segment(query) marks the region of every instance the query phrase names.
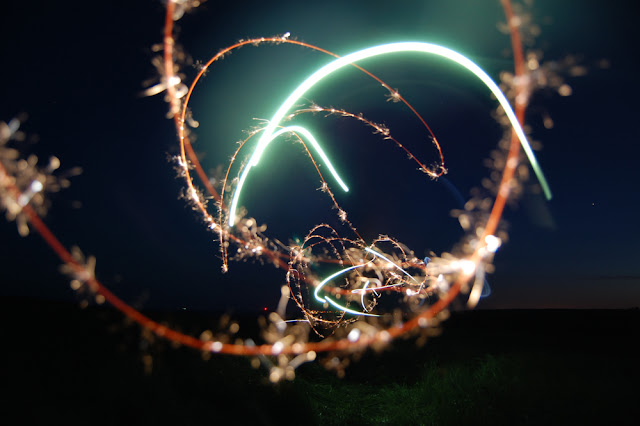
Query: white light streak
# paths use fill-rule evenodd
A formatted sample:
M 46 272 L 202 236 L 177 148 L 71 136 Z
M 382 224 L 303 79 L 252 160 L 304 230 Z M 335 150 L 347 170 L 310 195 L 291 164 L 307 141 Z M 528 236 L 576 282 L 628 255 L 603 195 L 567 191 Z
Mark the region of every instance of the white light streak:
M 313 135 L 306 129 L 300 126 L 288 126 L 278 130 L 268 138 L 262 136 L 258 144 L 247 165 L 244 169 L 239 179 L 237 187 L 234 193 L 230 209 L 229 222 L 229 226 L 232 227 L 235 225 L 235 213 L 239 200 L 240 195 L 246 179 L 251 168 L 258 165 L 262 155 L 270 143 L 279 136 L 284 133 L 298 133 L 303 135 L 311 144 L 328 168 L 335 179 L 345 192 L 349 191 L 348 187 L 341 178 L 329 159 Z M 271 127 L 270 123 L 267 129 Z
M 377 317 L 380 315 L 366 313 L 364 312 L 356 311 L 345 307 L 339 304 L 328 297 L 325 297 L 326 301 L 330 304 L 338 309 L 343 311 L 354 315 L 365 316 Z
M 327 296 L 321 297 L 319 295 L 320 290 L 329 282 L 335 278 L 345 273 L 360 267 L 367 265 L 365 264 L 360 265 L 355 265 L 336 272 L 323 280 L 316 288 L 314 292 L 314 296 L 316 300 L 322 303 L 328 303 L 340 310 L 354 315 L 367 316 L 371 316 L 376 317 L 380 315 L 378 315 L 361 312 L 353 310 L 339 304 L 328 297 Z
M 363 309 L 366 313 L 368 310 L 365 305 L 364 300 L 364 296 L 367 288 L 371 281 L 367 280 L 361 292 L 361 304 L 363 308 Z M 355 292 L 355 291 L 356 290 L 352 291 Z
M 339 271 L 331 275 L 323 280 L 316 288 L 314 292 L 314 296 L 318 301 L 322 303 L 326 303 L 326 298 L 320 297 L 319 294 L 320 290 L 329 282 L 335 278 L 345 273 L 357 268 L 365 266 L 363 265 L 355 265 Z

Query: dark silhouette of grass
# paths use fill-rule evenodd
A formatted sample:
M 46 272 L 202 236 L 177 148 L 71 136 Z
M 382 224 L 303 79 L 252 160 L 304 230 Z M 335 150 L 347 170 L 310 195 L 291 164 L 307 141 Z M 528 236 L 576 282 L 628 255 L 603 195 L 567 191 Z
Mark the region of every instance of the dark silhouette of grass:
M 120 315 L 107 308 L 84 309 L 60 303 L 3 298 L 1 338 L 3 342 L 2 388 L 10 393 L 2 405 L 3 419 L 19 419 L 19 423 L 112 424 L 322 424 L 412 424 L 437 425 L 478 424 L 636 424 L 640 411 L 637 402 L 637 383 L 640 373 L 636 353 L 632 351 L 640 329 L 640 311 L 479 311 L 454 314 L 444 325 L 444 335 L 430 340 L 419 349 L 412 340 L 396 342 L 388 352 L 369 353 L 349 367 L 343 380 L 314 363 L 299 368 L 296 381 L 270 385 L 264 370 L 251 368 L 248 359 L 220 356 L 205 360 L 195 350 L 175 348 L 165 341 L 148 342 L 136 326 L 127 325 Z M 216 316 L 193 313 L 154 314 L 189 332 L 215 326 Z
M 575 355 L 555 355 L 542 351 L 538 353 L 517 353 L 495 356 L 489 354 L 466 363 L 452 362 L 429 362 L 415 370 L 416 378 L 413 383 L 402 383 L 390 377 L 387 383 L 374 386 L 362 383 L 334 380 L 322 382 L 307 381 L 303 375 L 299 380 L 309 388 L 310 404 L 318 422 L 322 424 L 413 424 L 436 425 L 469 424 L 610 424 L 612 418 L 621 423 L 635 424 L 638 410 L 634 405 L 636 382 L 623 385 L 625 378 L 617 365 L 594 369 L 590 361 L 595 361 L 591 356 L 576 363 Z

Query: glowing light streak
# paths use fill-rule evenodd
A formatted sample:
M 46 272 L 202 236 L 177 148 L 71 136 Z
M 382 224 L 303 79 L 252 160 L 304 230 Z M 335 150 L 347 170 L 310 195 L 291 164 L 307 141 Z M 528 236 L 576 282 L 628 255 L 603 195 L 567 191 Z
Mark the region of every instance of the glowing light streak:
M 365 305 L 364 300 L 364 296 L 367 288 L 370 283 L 370 280 L 367 280 L 361 292 L 361 304 L 364 310 L 368 312 L 368 310 Z M 353 292 L 355 293 L 355 289 Z
M 419 282 L 410 274 L 402 268 L 383 255 L 367 247 L 364 250 L 386 261 L 392 266 L 393 266 L 401 271 L 407 276 L 417 283 Z
M 244 182 L 252 166 L 257 165 L 264 151 L 274 137 L 274 133 L 276 129 L 299 99 L 317 83 L 339 69 L 345 66 L 361 60 L 384 54 L 403 52 L 420 52 L 440 56 L 457 63 L 471 72 L 482 81 L 497 99 L 505 112 L 526 154 L 547 199 L 551 199 L 552 195 L 547 182 L 523 130 L 508 101 L 496 83 L 477 65 L 472 61 L 459 53 L 443 46 L 424 42 L 401 42 L 381 45 L 358 51 L 337 59 L 321 68 L 310 76 L 294 90 L 279 108 L 265 129 L 247 166 L 242 173 L 231 204 L 229 220 L 230 226 L 234 224 L 237 206 Z
M 341 178 L 329 159 L 320 145 L 312 134 L 306 129 L 300 126 L 288 126 L 278 131 L 273 135 L 272 140 L 281 134 L 287 132 L 299 133 L 305 136 L 309 141 L 323 161 L 325 162 L 327 167 L 330 171 L 334 178 L 346 193 L 350 190 Z M 253 165 L 258 165 L 259 157 Z
M 371 287 L 367 289 L 364 288 L 360 289 L 356 289 L 352 290 L 352 293 L 356 294 L 368 292 L 372 292 L 378 296 L 380 295 L 375 291 L 377 290 L 381 290 L 393 288 L 402 286 L 405 284 L 403 283 L 398 283 L 396 284 L 392 284 L 383 286 L 375 287 Z
M 319 293 L 324 286 L 329 282 L 335 278 L 345 273 L 355 269 L 365 266 L 364 264 L 360 265 L 355 265 L 342 270 L 336 272 L 323 280 L 316 288 L 314 292 L 314 296 L 316 300 L 322 303 L 326 302 L 325 298 L 319 296 Z
M 360 265 L 354 265 L 345 269 L 336 272 L 323 280 L 316 288 L 314 292 L 314 296 L 316 300 L 322 303 L 328 303 L 341 310 L 355 315 L 374 316 L 378 316 L 380 315 L 370 314 L 353 310 L 339 304 L 326 296 L 320 298 L 319 293 L 326 284 L 335 278 L 354 269 L 365 266 L 367 264 L 362 264 Z M 383 255 L 367 247 L 364 250 L 388 262 L 390 266 L 392 266 L 398 269 L 417 283 L 418 282 L 412 275 Z M 352 293 L 361 293 L 361 303 L 365 311 L 367 310 L 364 304 L 364 295 L 370 282 L 368 279 L 363 288 L 352 290 Z M 399 283 L 375 288 L 378 290 L 395 287 L 402 286 L 402 283 Z M 374 288 L 370 289 L 377 295 Z
M 258 147 L 243 171 L 239 179 L 237 188 L 233 196 L 229 219 L 229 226 L 233 227 L 235 224 L 235 210 L 237 206 L 242 188 L 251 168 L 258 165 L 259 160 L 270 142 L 279 136 L 284 133 L 295 133 L 302 134 L 308 140 L 329 169 L 334 178 L 346 193 L 350 190 L 341 178 L 315 137 L 306 129 L 300 126 L 287 126 L 277 131 L 261 145 L 259 143 Z
M 367 313 L 365 312 L 356 311 L 345 307 L 335 302 L 331 299 L 330 298 L 325 296 L 326 301 L 330 304 L 338 309 L 350 314 L 362 316 L 379 317 L 379 315 Z
M 373 314 L 357 311 L 350 309 L 345 306 L 339 304 L 328 297 L 327 296 L 321 297 L 319 295 L 320 290 L 329 282 L 335 278 L 345 273 L 358 268 L 365 266 L 367 264 L 362 264 L 360 265 L 355 265 L 342 270 L 336 272 L 323 280 L 316 288 L 314 292 L 314 296 L 319 302 L 324 303 L 328 303 L 338 309 L 343 311 L 354 315 L 367 316 L 377 317 L 380 315 Z

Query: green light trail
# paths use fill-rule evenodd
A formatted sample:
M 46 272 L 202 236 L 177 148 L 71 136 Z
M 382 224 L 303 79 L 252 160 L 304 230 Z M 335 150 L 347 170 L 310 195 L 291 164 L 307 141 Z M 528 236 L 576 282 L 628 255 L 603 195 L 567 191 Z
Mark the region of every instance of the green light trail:
M 355 265 L 339 271 L 333 274 L 326 278 L 318 285 L 314 291 L 314 296 L 316 300 L 322 303 L 328 303 L 338 309 L 343 311 L 354 315 L 365 316 L 370 316 L 375 317 L 380 316 L 375 314 L 370 314 L 363 312 L 357 311 L 350 309 L 345 306 L 339 304 L 326 296 L 322 297 L 318 294 L 326 284 L 331 281 L 335 278 L 345 273 L 357 268 L 365 266 L 366 264 L 360 265 Z
M 354 315 L 378 317 L 378 315 L 353 310 L 339 304 L 331 299 L 327 296 L 321 297 L 319 294 L 325 285 L 337 277 L 350 271 L 367 265 L 370 262 L 364 263 L 366 264 L 355 265 L 336 272 L 321 281 L 314 291 L 314 296 L 316 300 L 322 303 L 328 303 L 341 310 Z M 366 246 L 365 251 L 388 262 L 392 266 L 398 269 L 417 283 L 417 280 L 405 270 L 380 253 Z M 363 294 L 369 282 L 368 280 L 363 290 Z M 387 285 L 383 288 L 389 287 Z
M 313 135 L 306 129 L 300 126 L 288 126 L 281 129 L 274 133 L 272 137 L 267 141 L 262 149 L 264 151 L 267 145 L 281 134 L 290 132 L 304 135 L 306 139 L 310 142 L 321 158 L 325 162 L 327 167 L 335 179 L 345 192 L 350 191 L 340 176 Z M 262 153 L 260 153 L 253 164 L 254 166 L 258 164 L 259 159 Z
M 235 226 L 235 213 L 240 195 L 249 171 L 252 167 L 257 165 L 264 151 L 271 142 L 283 133 L 291 133 L 302 134 L 311 144 L 328 168 L 335 179 L 345 192 L 349 191 L 348 187 L 341 178 L 322 148 L 313 135 L 307 129 L 300 126 L 288 126 L 278 130 L 267 139 L 263 136 L 260 140 L 257 147 L 245 168 L 239 179 L 237 187 L 232 200 L 229 219 L 229 226 Z
M 547 199 L 551 200 L 552 196 L 549 186 L 530 145 L 507 99 L 493 80 L 477 65 L 469 59 L 457 52 L 439 45 L 422 42 L 401 42 L 376 46 L 355 52 L 335 60 L 315 72 L 298 86 L 289 96 L 280 107 L 270 121 L 259 140 L 256 148 L 240 177 L 232 199 L 229 217 L 229 226 L 234 226 L 236 217 L 236 211 L 244 184 L 251 168 L 257 165 L 263 153 L 269 144 L 276 136 L 287 130 L 283 129 L 276 131 L 290 109 L 317 83 L 334 72 L 345 66 L 361 60 L 384 54 L 402 52 L 414 52 L 432 54 L 446 58 L 460 65 L 470 71 L 484 83 L 496 98 L 504 110 L 526 154 Z M 340 182 L 337 173 L 333 170 L 334 177 Z M 323 160 L 327 161 L 330 166 L 328 159 L 324 155 Z M 320 154 L 319 146 L 314 146 Z M 305 130 L 305 136 L 310 134 Z M 298 127 L 298 131 L 303 128 Z

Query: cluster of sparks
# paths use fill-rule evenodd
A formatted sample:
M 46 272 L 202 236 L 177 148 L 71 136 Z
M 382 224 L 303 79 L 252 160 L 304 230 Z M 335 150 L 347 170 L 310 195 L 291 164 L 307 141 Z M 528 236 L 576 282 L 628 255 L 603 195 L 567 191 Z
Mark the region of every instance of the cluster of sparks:
M 0 169 L 0 200 L 9 220 L 16 219 L 23 235 L 30 227 L 37 230 L 64 262 L 64 272 L 71 277 L 73 289 L 88 289 L 99 302 L 109 302 L 146 329 L 160 336 L 209 353 L 223 353 L 255 357 L 256 363 L 267 365 L 272 382 L 292 378 L 296 366 L 316 358 L 317 353 L 326 352 L 325 365 L 340 372 L 348 363 L 348 356 L 369 347 L 382 348 L 395 337 L 411 333 L 424 337 L 445 316 L 448 305 L 462 293 L 467 295 L 467 305 L 473 308 L 479 299 L 494 255 L 505 238 L 499 224 L 506 201 L 517 185 L 517 170 L 522 149 L 545 195 L 550 199 L 551 193 L 522 126 L 524 111 L 528 102 L 527 70 L 520 40 L 519 20 L 513 14 L 509 0 L 502 1 L 512 42 L 516 67 L 511 96 L 516 100 L 514 110 L 498 85 L 474 62 L 449 48 L 425 42 L 408 42 L 379 45 L 340 57 L 324 49 L 293 39 L 288 32 L 279 36 L 242 40 L 222 50 L 203 65 L 190 85 L 185 84 L 179 70 L 184 54 L 174 39 L 173 23 L 201 2 L 192 0 L 168 0 L 163 43 L 157 50 L 163 54 L 153 61 L 160 73 L 160 81 L 145 91 L 149 95 L 164 93 L 178 136 L 180 152 L 173 160 L 185 184 L 183 195 L 219 240 L 223 271 L 228 271 L 231 259 L 257 258 L 286 272 L 286 283 L 282 284 L 280 305 L 263 320 L 262 344 L 249 340 L 232 342 L 229 336 L 206 331 L 198 338 L 180 333 L 144 316 L 112 293 L 94 277 L 95 258 L 86 259 L 78 249 L 68 252 L 40 219 L 45 212 L 44 192 L 66 185 L 67 180 L 52 177 L 59 162 L 53 158 L 48 166 L 38 168 L 34 159 L 20 160 L 17 153 L 6 146 L 19 136 L 19 122 L 0 123 L 0 147 L 4 157 Z M 440 144 L 424 119 L 398 91 L 356 63 L 366 58 L 397 53 L 409 53 L 443 57 L 463 68 L 480 81 L 496 99 L 508 122 L 508 149 L 499 163 L 501 172 L 490 202 L 486 196 L 471 200 L 457 216 L 467 234 L 455 252 L 419 259 L 405 245 L 384 234 L 373 241 L 365 241 L 351 222 L 320 170 L 328 170 L 333 183 L 343 191 L 349 191 L 348 186 L 311 131 L 292 122 L 302 114 L 322 113 L 356 121 L 370 128 L 373 133 L 401 148 L 428 178 L 437 179 L 447 172 Z M 209 67 L 233 50 L 249 45 L 258 46 L 264 44 L 294 44 L 334 57 L 331 61 L 304 80 L 283 102 L 272 117 L 240 143 L 230 162 L 218 192 L 204 171 L 190 142 L 196 122 L 189 106 L 190 98 Z M 272 142 L 284 135 L 291 137 L 300 143 L 318 174 L 322 191 L 331 199 L 340 222 L 349 234 L 346 238 L 335 227 L 319 223 L 302 240 L 285 243 L 265 235 L 266 229 L 242 209 L 243 192 L 250 174 Z M 313 86 L 344 67 L 355 67 L 380 84 L 390 101 L 401 103 L 422 123 L 432 142 L 437 158 L 436 166 L 428 167 L 392 135 L 390 129 L 357 113 L 313 104 L 300 108 L 299 103 Z M 233 164 L 247 158 L 236 176 L 232 177 Z M 299 309 L 293 318 L 287 308 L 292 302 Z M 205 189 L 200 189 L 193 180 L 196 174 Z M 209 199 L 214 199 L 215 212 L 210 212 Z

